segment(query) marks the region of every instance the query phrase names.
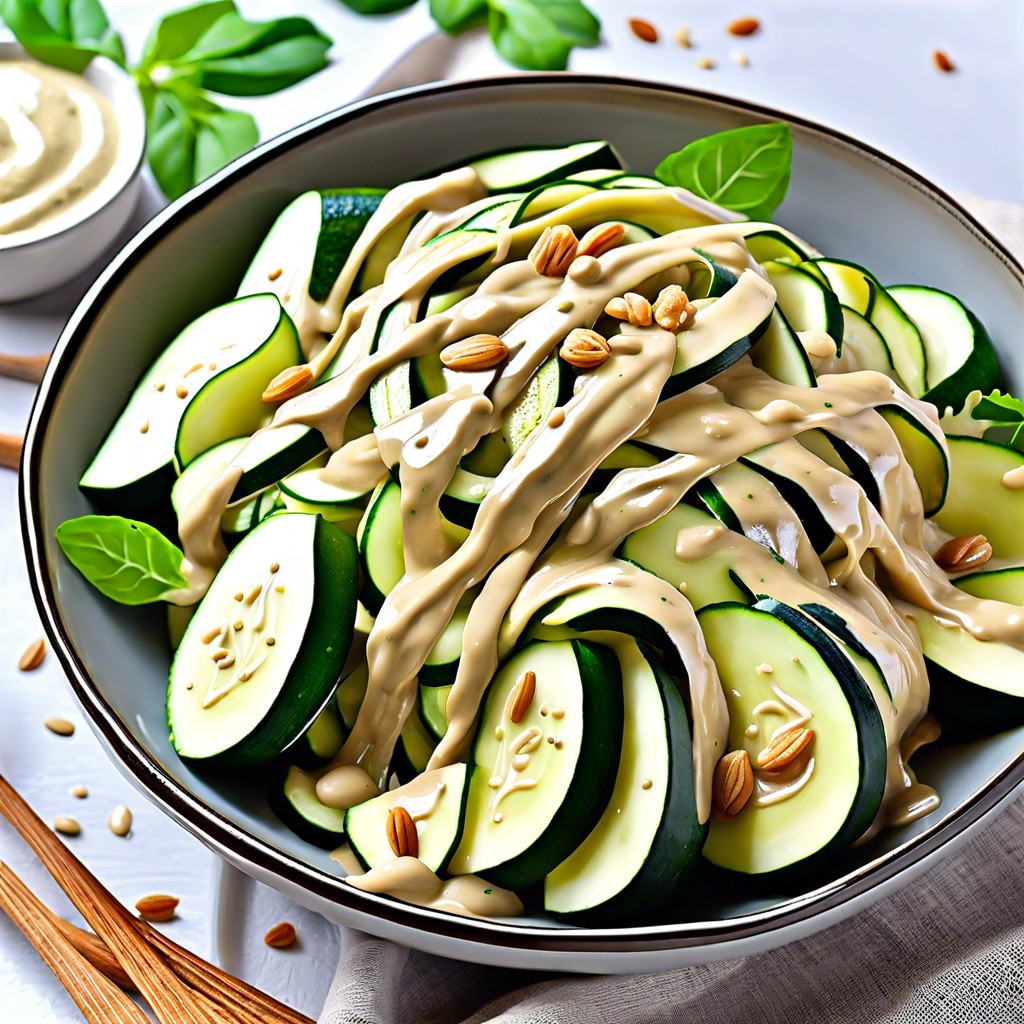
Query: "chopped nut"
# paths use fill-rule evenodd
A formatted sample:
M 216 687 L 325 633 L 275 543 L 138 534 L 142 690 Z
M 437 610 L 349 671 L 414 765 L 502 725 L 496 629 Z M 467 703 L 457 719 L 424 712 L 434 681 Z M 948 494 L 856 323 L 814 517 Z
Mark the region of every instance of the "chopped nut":
M 655 321 L 664 329 L 672 332 L 676 332 L 686 329 L 692 322 L 696 312 L 696 307 L 690 303 L 686 294 L 679 285 L 669 285 L 661 291 L 655 301 L 653 309 Z
M 569 364 L 579 369 L 590 369 L 602 364 L 610 354 L 610 346 L 607 340 L 595 331 L 583 328 L 576 328 L 567 336 L 560 349 L 560 357 Z
M 73 723 L 66 719 L 59 717 L 51 717 L 44 721 L 45 728 L 58 735 L 67 737 L 73 735 L 75 731 L 75 727 Z
M 179 899 L 166 894 L 152 894 L 144 897 L 137 901 L 135 908 L 142 919 L 152 922 L 165 922 L 171 920 L 175 915 L 176 909 L 179 903 Z
M 298 937 L 295 927 L 291 923 L 282 921 L 272 926 L 264 935 L 264 943 L 273 948 L 287 948 L 293 945 Z
M 441 361 L 448 369 L 463 371 L 480 371 L 495 367 L 508 357 L 508 347 L 502 339 L 494 335 L 480 334 L 449 345 L 440 354 Z
M 598 257 L 618 246 L 625 235 L 626 228 L 623 224 L 614 222 L 596 226 L 585 233 L 578 243 L 577 256 L 585 256 Z
M 715 817 L 724 822 L 733 821 L 746 804 L 752 794 L 754 781 L 753 772 L 747 752 L 741 749 L 729 752 L 721 758 L 715 768 L 712 783 L 712 806 Z
M 766 771 L 777 771 L 785 767 L 798 757 L 811 742 L 814 736 L 814 731 L 801 727 L 795 727 L 779 732 L 757 756 L 758 767 Z
M 947 54 L 941 50 L 935 50 L 933 53 L 933 62 L 936 68 L 945 73 L 950 73 L 956 70 L 955 66 Z
M 713 58 L 707 57 L 701 57 L 696 62 L 696 67 L 703 69 L 712 69 L 716 66 Z
M 76 836 L 80 834 L 81 828 L 78 822 L 73 818 L 62 816 L 57 816 L 54 821 L 54 829 L 59 833 L 70 836 Z
M 653 319 L 653 310 L 650 302 L 643 296 L 634 292 L 627 292 L 624 296 L 611 299 L 605 307 L 605 312 L 618 319 L 625 320 L 635 326 L 649 326 Z
M 578 241 L 572 228 L 566 224 L 545 228 L 529 254 L 530 260 L 539 274 L 552 277 L 564 277 L 577 254 Z
M 683 24 L 676 30 L 675 37 L 676 42 L 680 47 L 688 49 L 692 47 L 692 43 L 689 25 Z
M 386 832 L 389 844 L 396 857 L 417 857 L 419 852 L 418 841 L 418 836 L 415 823 L 409 811 L 405 807 L 398 805 L 389 810 L 386 822 Z
M 297 395 L 306 389 L 313 379 L 313 373 L 309 365 L 298 365 L 287 368 L 276 375 L 263 392 L 262 399 L 263 403 L 273 404 L 280 403 Z
M 954 538 L 942 545 L 933 556 L 936 563 L 948 573 L 957 573 L 983 565 L 990 560 L 993 554 L 992 546 L 983 534 L 971 534 Z
M 745 16 L 737 19 L 727 26 L 727 32 L 732 35 L 737 36 L 749 36 L 757 32 L 760 27 L 760 23 L 758 19 L 750 16 Z
M 645 19 L 635 18 L 630 18 L 628 22 L 630 29 L 637 38 L 648 43 L 657 43 L 659 34 L 655 26 Z
M 23 672 L 32 671 L 38 668 L 43 661 L 46 653 L 46 648 L 45 641 L 41 638 L 37 638 L 29 643 L 24 649 L 18 661 L 18 669 Z
M 510 721 L 514 724 L 520 723 L 534 700 L 536 689 L 536 674 L 532 671 L 526 671 L 517 681 L 513 688 L 509 698 L 509 708 L 508 713 Z
M 70 789 L 71 794 L 78 799 L 85 799 L 88 795 L 88 790 L 84 785 L 78 784 Z

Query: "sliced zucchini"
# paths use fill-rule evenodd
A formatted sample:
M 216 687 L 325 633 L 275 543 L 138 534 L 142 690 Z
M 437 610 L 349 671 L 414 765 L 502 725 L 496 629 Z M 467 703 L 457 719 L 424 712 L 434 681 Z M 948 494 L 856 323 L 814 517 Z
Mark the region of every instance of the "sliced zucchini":
M 607 648 L 579 640 L 528 644 L 502 665 L 489 686 L 473 751 L 474 762 L 463 838 L 448 867 L 454 874 L 477 873 L 502 886 L 517 890 L 541 880 L 574 850 L 598 822 L 611 796 L 622 747 L 623 711 L 622 684 L 617 660 Z M 535 694 L 517 723 L 510 718 L 514 698 L 528 672 L 534 673 Z
M 456 763 L 421 775 L 406 784 L 349 809 L 345 815 L 345 831 L 352 850 L 364 868 L 368 870 L 394 860 L 396 855 L 388 839 L 388 818 L 393 809 L 402 808 L 411 816 L 416 828 L 418 847 L 417 857 L 432 871 L 439 872 L 445 869 L 462 834 L 469 788 L 469 770 L 465 763 Z
M 975 389 L 988 394 L 999 382 L 999 368 L 991 341 L 983 325 L 958 299 L 946 292 L 923 286 L 898 286 L 886 288 L 889 294 L 919 330 L 925 354 L 927 370 L 927 388 L 922 397 L 935 405 L 941 414 L 948 408 L 960 412 L 969 393 Z
M 558 181 L 591 169 L 619 168 L 618 173 L 622 174 L 622 162 L 610 143 L 597 140 L 577 143 L 564 147 L 537 148 L 501 151 L 480 156 L 469 163 L 490 192 L 524 191 L 549 182 Z
M 868 282 L 872 275 L 861 266 L 844 260 L 829 258 L 815 258 L 801 265 L 801 269 L 814 274 L 834 292 L 841 303 L 865 317 L 869 317 L 873 298 Z
M 1003 482 L 1007 474 L 1015 471 L 1018 477 L 1024 474 L 1024 453 L 1005 445 L 973 437 L 951 436 L 947 438 L 949 456 L 949 487 L 945 502 L 933 519 L 938 526 L 953 536 L 982 533 L 992 546 L 994 557 L 1019 561 L 1024 558 L 1024 489 L 1008 486 Z
M 1001 601 L 1006 603 L 1024 605 L 1024 566 L 1012 566 L 1002 568 L 977 572 L 958 577 L 953 582 L 960 589 L 979 598 Z
M 446 710 L 447 700 L 452 688 L 452 684 L 437 686 L 431 686 L 421 683 L 419 690 L 419 700 L 420 714 L 427 728 L 433 736 L 440 740 L 447 733 L 448 723 Z
M 843 347 L 844 365 L 853 370 L 865 369 L 878 371 L 886 374 L 899 382 L 886 341 L 878 330 L 864 315 L 845 304 L 841 306 L 844 324 L 844 342 Z
M 949 462 L 944 447 L 933 432 L 920 419 L 901 406 L 882 406 L 877 410 L 894 432 L 906 459 L 920 488 L 926 516 L 932 516 L 942 508 L 949 486 Z
M 716 520 L 706 511 L 681 503 L 660 519 L 628 536 L 618 551 L 619 556 L 658 576 L 681 590 L 695 609 L 722 602 L 743 602 L 747 592 L 740 588 L 731 576 L 732 560 L 728 555 L 717 553 L 693 563 L 680 561 L 675 554 L 677 536 L 680 530 L 716 528 Z
M 958 739 L 983 734 L 991 734 L 1024 724 L 1024 652 L 1008 644 L 980 640 L 958 625 L 938 621 L 927 611 L 899 602 L 897 606 L 906 619 L 916 626 L 925 658 L 931 687 L 930 708 L 938 718 L 948 739 Z
M 768 327 L 750 351 L 750 357 L 756 366 L 781 382 L 798 386 L 813 387 L 816 383 L 816 377 L 806 351 L 780 309 L 777 305 L 772 314 Z
M 345 661 L 352 635 L 357 589 L 357 559 L 354 540 L 317 517 L 284 512 L 267 518 L 235 548 L 214 580 L 187 629 L 171 666 L 166 710 L 174 748 L 182 758 L 206 764 L 256 765 L 274 758 L 305 731 L 329 697 Z
M 764 263 L 764 268 L 777 293 L 777 303 L 793 331 L 821 331 L 828 334 L 836 344 L 837 351 L 841 351 L 843 339 L 843 320 L 839 300 L 829 285 L 823 283 L 815 276 L 800 267 L 774 261 Z
M 297 766 L 290 766 L 281 781 L 270 790 L 268 801 L 272 810 L 289 829 L 308 842 L 321 848 L 330 850 L 338 847 L 343 842 L 345 811 L 324 805 L 318 798 L 316 792 L 317 777 Z
M 554 409 L 571 394 L 571 387 L 568 382 L 569 374 L 565 371 L 566 363 L 557 357 L 551 357 L 543 363 L 520 395 L 507 409 L 504 416 L 501 434 L 509 452 L 514 454 L 539 427 L 546 424 Z
M 248 438 L 232 438 L 215 446 L 193 460 L 177 479 L 171 489 L 171 504 L 175 514 L 179 518 L 194 498 L 209 484 L 214 481 L 248 442 Z M 243 535 L 259 521 L 262 495 L 257 495 L 228 506 L 222 515 L 220 528 L 228 535 Z
M 172 466 L 176 457 L 181 468 L 203 451 L 226 439 L 252 433 L 268 419 L 268 407 L 260 400 L 264 387 L 278 372 L 302 359 L 295 328 L 274 295 L 261 295 L 235 300 L 210 311 L 188 325 L 156 360 L 130 396 L 128 402 L 79 482 L 84 492 L 99 502 L 115 506 L 122 513 L 143 509 L 167 495 L 174 478 Z
M 599 822 L 577 849 L 547 876 L 544 885 L 544 908 L 556 915 L 619 926 L 643 920 L 664 911 L 682 887 L 704 841 L 708 828 L 699 824 L 695 802 L 691 742 L 685 706 L 679 690 L 650 649 L 627 640 L 617 647 L 624 695 L 623 747 L 612 796 Z
M 340 750 L 345 738 L 346 731 L 334 700 L 328 702 L 320 713 L 295 743 L 284 752 L 284 756 L 297 766 L 306 770 L 313 770 L 327 764 Z
M 369 491 L 355 491 L 340 486 L 325 478 L 324 471 L 329 460 L 329 453 L 323 453 L 298 470 L 281 479 L 279 486 L 285 506 L 294 510 L 323 515 L 328 521 L 336 521 L 360 516 L 369 495 Z
M 754 259 L 763 264 L 769 261 L 796 264 L 806 261 L 808 256 L 792 237 L 779 231 L 767 229 L 758 231 L 746 236 L 745 240 L 747 247 Z
M 400 733 L 400 743 L 392 764 L 394 773 L 400 780 L 411 779 L 424 772 L 437 745 L 437 740 L 433 733 L 427 728 L 418 711 L 414 710 L 407 718 Z
M 718 670 L 730 713 L 729 749 L 748 751 L 756 782 L 750 800 L 731 822 L 713 818 L 703 855 L 716 866 L 764 880 L 786 881 L 848 846 L 866 831 L 881 804 L 886 774 L 886 742 L 882 718 L 868 685 L 821 629 L 812 645 L 785 620 L 793 613 L 806 625 L 809 620 L 775 601 L 765 599 L 752 608 L 726 604 L 703 609 L 697 617 Z M 757 756 L 785 729 L 809 728 L 814 735 L 804 754 L 776 773 L 757 768 Z
M 474 588 L 466 592 L 460 600 L 452 617 L 431 648 L 420 671 L 419 679 L 422 684 L 429 687 L 443 687 L 453 683 L 457 672 L 463 646 L 463 636 L 470 609 L 478 593 L 478 588 Z
M 335 701 L 343 723 L 346 729 L 351 729 L 354 724 L 367 689 L 368 681 L 368 667 L 365 660 L 360 660 L 350 673 L 343 678 L 338 686 L 335 697 Z
M 926 354 L 920 332 L 898 304 L 874 278 L 869 276 L 868 281 L 872 296 L 868 317 L 884 338 L 897 373 L 909 393 L 915 397 L 920 397 L 926 392 L 927 366 Z

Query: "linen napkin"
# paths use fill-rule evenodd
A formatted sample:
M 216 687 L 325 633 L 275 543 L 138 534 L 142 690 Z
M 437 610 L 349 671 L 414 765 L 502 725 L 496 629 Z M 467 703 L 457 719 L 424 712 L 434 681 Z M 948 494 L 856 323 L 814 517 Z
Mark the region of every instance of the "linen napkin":
M 824 1020 L 854 1024 L 1010 1024 L 1024 1018 L 1024 796 L 1014 801 L 980 833 L 923 875 L 865 911 L 818 934 L 767 953 L 656 974 L 602 977 L 521 971 L 463 963 L 406 948 L 342 927 L 339 966 L 320 1018 L 320 1024 L 648 1024 L 694 1021 L 704 1024 L 799 1024 Z M 471 33 L 457 39 L 431 37 L 369 88 L 371 94 L 433 80 L 467 77 L 491 71 L 481 41 Z M 1024 260 L 1024 208 L 963 194 L 957 198 L 1019 257 Z

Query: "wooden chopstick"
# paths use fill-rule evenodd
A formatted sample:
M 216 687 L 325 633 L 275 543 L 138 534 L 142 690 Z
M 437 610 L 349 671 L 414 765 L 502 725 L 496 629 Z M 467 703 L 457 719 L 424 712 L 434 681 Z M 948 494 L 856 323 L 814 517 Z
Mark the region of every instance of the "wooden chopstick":
M 33 945 L 62 984 L 90 1024 L 149 1024 L 149 1018 L 126 994 L 81 955 L 45 915 L 39 914 L 36 908 L 38 901 L 11 869 L 0 861 L 0 907 Z
M 13 825 L 123 967 L 162 1024 L 209 1024 L 209 1017 L 201 1011 L 191 992 L 143 937 L 138 922 L 93 876 L 35 814 L 2 775 L 0 775 L 0 811 Z
M 19 468 L 24 440 L 23 436 L 4 433 L 0 433 L 0 466 L 16 470 Z
M 160 931 L 130 915 L 121 905 L 35 814 L 4 777 L 0 774 L 0 812 L 19 832 L 76 905 L 75 897 L 64 881 L 74 875 L 94 901 L 114 907 L 134 938 L 157 955 L 164 970 L 195 990 L 192 995 L 219 1008 L 218 1018 L 236 1021 L 263 1021 L 284 1024 L 315 1024 L 311 1019 L 210 963 L 171 940 Z M 139 988 L 133 974 L 125 969 L 117 951 L 104 941 L 105 935 L 98 927 L 96 936 L 82 930 L 46 911 L 60 923 L 56 925 L 79 952 L 105 973 L 112 960 L 133 986 Z M 85 918 L 97 927 L 80 906 Z
M 31 356 L 23 356 L 0 353 L 0 375 L 35 383 L 41 381 L 50 357 L 49 353 Z

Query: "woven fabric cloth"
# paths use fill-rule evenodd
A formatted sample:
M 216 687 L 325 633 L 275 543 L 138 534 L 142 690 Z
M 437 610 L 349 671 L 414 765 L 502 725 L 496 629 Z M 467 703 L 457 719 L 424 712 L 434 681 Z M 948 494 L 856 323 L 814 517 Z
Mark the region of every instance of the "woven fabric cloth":
M 922 876 L 867 910 L 816 935 L 760 955 L 655 974 L 618 977 L 543 974 L 466 964 L 397 946 L 344 928 L 339 966 L 320 1019 L 321 1024 L 663 1024 L 801 1024 L 824 1021 L 854 1024 L 1013 1024 L 1024 1021 L 1024 798 L 1019 798 L 981 832 Z M 405 62 L 376 84 L 375 91 L 473 72 L 472 46 L 456 52 L 453 72 L 451 43 L 440 42 L 413 66 Z M 1024 208 L 961 194 L 958 199 L 1024 261 Z

